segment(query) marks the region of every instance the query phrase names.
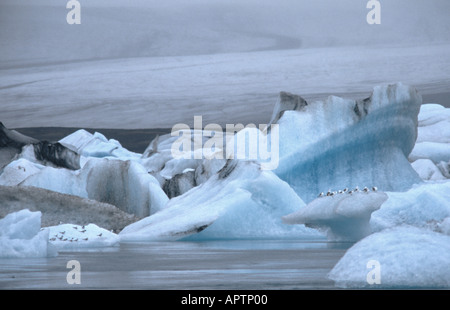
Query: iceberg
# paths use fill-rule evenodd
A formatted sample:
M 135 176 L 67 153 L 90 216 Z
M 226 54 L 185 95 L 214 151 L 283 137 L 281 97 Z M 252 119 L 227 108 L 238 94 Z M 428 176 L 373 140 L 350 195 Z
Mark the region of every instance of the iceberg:
M 411 164 L 413 168 L 423 180 L 442 180 L 446 179 L 441 170 L 438 166 L 433 163 L 433 161 L 427 158 L 422 158 L 424 159 L 418 159 Z
M 328 274 L 329 278 L 335 282 L 336 286 L 344 288 L 444 288 L 450 287 L 450 236 L 422 228 L 405 225 L 386 229 L 368 236 L 351 247 Z M 371 279 L 373 268 L 378 268 L 379 273 L 376 284 Z M 377 267 L 372 267 L 371 262 L 377 261 Z
M 404 224 L 420 227 L 424 227 L 432 229 L 446 218 L 450 216 L 450 182 L 446 181 L 429 182 L 417 185 L 405 192 L 388 192 L 389 199 L 382 205 L 380 209 L 373 212 L 370 221 L 370 225 L 373 232 L 380 231 L 387 228 L 390 228 Z
M 300 238 L 304 237 L 317 238 L 323 238 L 322 234 L 313 229 L 307 228 L 302 225 L 291 227 L 282 223 L 281 216 L 292 212 L 305 204 L 285 181 L 281 181 L 272 171 L 262 171 L 257 163 L 249 161 L 241 161 L 229 159 L 220 170 L 199 186 L 193 188 L 184 194 L 171 199 L 162 210 L 124 228 L 119 235 L 122 242 L 126 242 L 150 240 L 200 240 L 223 239 L 278 238 Z
M 50 245 L 48 239 L 49 233 L 48 229 L 41 230 L 41 212 L 32 212 L 27 209 L 24 209 L 17 212 L 10 213 L 2 219 L 0 219 L 0 258 L 15 258 L 38 257 L 43 257 L 56 256 L 57 254 L 56 250 Z
M 391 85 L 383 85 L 375 87 L 371 96 L 363 100 L 353 100 L 330 96 L 327 100 L 309 103 L 297 111 L 285 111 L 279 121 L 280 161 L 275 173 L 289 184 L 305 202 L 311 202 L 319 193 L 332 188 L 353 188 L 357 186 L 375 186 L 384 191 L 405 191 L 414 184 L 423 182 L 411 166 L 407 158 L 414 146 L 417 136 L 418 114 L 423 99 L 414 88 L 398 83 Z
M 417 141 L 409 157 L 410 162 L 414 162 L 420 159 L 430 159 L 434 164 L 438 164 L 441 162 L 450 162 L 450 109 L 447 109 L 440 105 L 436 104 L 424 104 L 421 107 L 418 119 L 418 134 Z
M 98 132 L 92 134 L 83 129 L 81 129 L 59 140 L 59 143 L 73 149 L 82 156 L 87 157 L 93 157 L 104 158 L 102 157 L 120 158 L 124 160 L 129 159 L 138 159 L 141 155 L 130 151 L 124 148 L 120 143 L 120 142 L 114 139 L 108 139 L 102 134 Z
M 168 198 L 162 190 L 158 181 L 146 171 L 144 167 L 135 161 L 106 158 L 90 158 L 80 170 L 74 171 L 66 169 L 58 169 L 51 167 L 46 167 L 26 179 L 19 184 L 22 186 L 32 186 L 46 189 L 62 193 L 96 200 L 100 202 L 111 204 L 128 213 L 133 214 L 139 217 L 145 217 L 161 209 L 167 203 Z
M 364 191 L 359 189 L 348 191 L 347 189 L 336 192 L 329 192 L 325 195 L 314 200 L 304 207 L 293 213 L 282 217 L 283 221 L 288 224 L 304 224 L 309 227 L 316 228 L 327 231 L 329 241 L 346 241 L 355 242 L 363 238 L 372 233 L 371 228 L 369 223 L 372 212 L 378 210 L 384 202 L 388 199 L 388 195 L 384 192 L 374 191 L 364 187 Z

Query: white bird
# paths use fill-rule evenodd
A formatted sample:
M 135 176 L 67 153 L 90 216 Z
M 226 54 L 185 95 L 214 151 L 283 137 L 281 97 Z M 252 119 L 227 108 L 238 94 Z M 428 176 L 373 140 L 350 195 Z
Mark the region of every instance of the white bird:
M 373 186 L 375 187 L 372 187 L 372 191 L 377 191 L 377 187 Z
M 367 187 L 364 187 L 363 191 L 367 193 L 369 190 Z
M 324 195 L 324 193 L 322 192 L 317 196 L 319 197 L 323 197 Z
M 359 191 L 359 187 L 357 185 L 354 190 L 354 192 L 358 192 Z

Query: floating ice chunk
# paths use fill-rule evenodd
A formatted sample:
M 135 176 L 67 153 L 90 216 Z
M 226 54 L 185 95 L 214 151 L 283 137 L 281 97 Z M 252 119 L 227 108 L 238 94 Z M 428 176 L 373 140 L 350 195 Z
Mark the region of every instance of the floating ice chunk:
M 450 288 L 450 236 L 424 229 L 410 226 L 399 226 L 394 228 L 375 233 L 363 239 L 351 247 L 333 268 L 328 276 L 338 287 L 351 288 L 359 287 L 364 288 Z M 372 282 L 372 272 L 379 272 L 377 282 Z M 373 267 L 367 264 L 371 261 L 376 261 L 380 265 Z M 375 270 L 372 268 L 380 268 Z
M 60 224 L 60 225 L 48 227 L 49 231 L 48 236 L 50 243 L 58 249 L 69 249 L 88 248 L 109 247 L 118 245 L 119 239 L 118 235 L 94 224 L 85 225 L 65 224 Z
M 41 226 L 41 212 L 32 212 L 26 209 L 20 211 L 8 214 L 0 222 L 0 236 L 5 236 L 11 239 L 30 239 L 34 237 L 40 230 Z
M 122 147 L 122 145 L 116 140 L 112 139 L 108 140 L 104 135 L 98 132 L 92 134 L 83 129 L 81 129 L 63 138 L 59 142 L 64 145 L 70 146 L 76 150 L 81 155 L 87 157 L 96 157 L 100 158 L 105 157 L 109 157 L 120 158 L 124 160 L 131 159 L 139 159 L 141 155 L 130 151 Z
M 373 231 L 379 231 L 391 227 L 403 224 L 412 225 L 422 227 L 428 227 L 440 222 L 445 218 L 450 216 L 450 182 L 437 182 L 425 183 L 414 187 L 406 192 L 388 192 L 389 199 L 383 204 L 381 208 L 373 213 L 370 222 Z
M 442 161 L 446 162 L 450 161 L 450 109 L 436 104 L 424 104 L 421 107 L 418 117 L 418 135 L 415 147 L 414 148 L 409 156 L 409 161 L 415 161 L 419 159 L 430 159 L 436 164 Z
M 429 159 L 418 159 L 411 164 L 414 169 L 423 180 L 441 180 L 446 179 L 442 174 L 439 168 Z
M 261 171 L 259 165 L 252 162 L 229 160 L 219 171 L 202 184 L 194 188 L 182 195 L 171 199 L 163 210 L 126 227 L 120 232 L 121 241 L 140 241 L 145 240 L 180 239 L 188 236 L 192 239 L 225 239 L 248 238 L 283 238 L 321 235 L 313 230 L 300 225 L 296 227 L 284 225 L 281 220 L 282 215 L 292 212 L 304 203 L 287 184 L 270 171 Z
M 0 220 L 0 258 L 7 258 L 41 257 L 55 256 L 57 253 L 52 247 L 48 245 L 48 229 L 41 230 L 41 212 L 32 212 L 24 208 L 23 210 L 9 214 Z
M 104 159 L 94 159 L 88 162 L 82 170 L 81 174 L 88 193 L 88 198 L 111 204 L 128 213 L 133 214 L 139 217 L 144 217 L 154 213 L 162 209 L 169 199 L 162 190 L 158 181 L 146 171 L 145 167 L 134 161 L 124 161 L 120 160 L 103 158 Z
M 369 191 L 365 192 L 360 190 L 357 192 L 349 193 L 348 191 L 317 198 L 304 207 L 297 211 L 282 218 L 285 223 L 290 224 L 304 224 L 309 227 L 317 228 L 327 231 L 328 239 L 334 241 L 357 241 L 371 233 L 369 222 L 372 212 L 379 209 L 380 207 L 388 198 L 387 193 L 376 191 Z
M 3 170 L 0 175 L 0 185 L 4 185 L 11 186 L 19 184 L 29 177 L 39 172 L 44 166 L 37 164 L 31 162 L 23 158 L 15 160 L 8 164 Z
M 411 166 L 407 159 L 414 146 L 417 135 L 417 117 L 422 101 L 421 97 L 414 88 L 399 84 L 376 86 L 371 97 L 358 101 L 330 96 L 326 101 L 311 102 L 299 111 L 285 111 L 279 121 L 280 159 L 279 165 L 275 172 L 279 177 L 289 183 L 304 201 L 309 202 L 313 200 L 318 192 L 325 191 L 330 188 L 351 187 L 357 184 L 376 184 L 382 191 L 403 191 L 408 189 L 414 184 L 423 182 Z
M 161 188 L 159 183 L 154 177 L 147 173 L 146 169 L 136 161 L 104 158 L 91 158 L 79 171 L 72 171 L 65 169 L 58 169 L 47 167 L 23 181 L 20 185 L 27 186 L 33 186 L 51 190 L 61 193 L 75 195 L 80 197 L 92 199 L 111 204 L 128 213 L 133 214 L 139 217 L 143 217 L 158 211 L 167 203 L 168 198 Z
M 409 160 L 413 162 L 419 159 L 430 159 L 436 164 L 442 161 L 446 162 L 450 161 L 450 143 L 444 143 L 425 141 L 423 142 L 416 143 L 414 148 L 409 156 Z
M 164 167 L 165 168 L 161 170 L 160 175 L 167 179 L 171 179 L 174 176 L 178 174 L 183 173 L 183 171 L 190 168 L 195 170 L 201 162 L 201 160 L 199 159 L 172 159 L 165 163 Z
M 450 143 L 450 109 L 437 104 L 422 104 L 418 117 L 418 133 L 417 142 L 422 142 L 426 141 L 431 142 Z
M 73 195 L 81 197 L 88 198 L 88 193 L 86 188 L 85 183 L 80 175 L 82 170 L 73 171 L 66 169 L 62 169 L 51 167 L 43 167 L 39 172 L 35 173 L 27 178 L 22 182 L 18 185 L 25 186 L 32 186 L 42 188 L 61 193 Z

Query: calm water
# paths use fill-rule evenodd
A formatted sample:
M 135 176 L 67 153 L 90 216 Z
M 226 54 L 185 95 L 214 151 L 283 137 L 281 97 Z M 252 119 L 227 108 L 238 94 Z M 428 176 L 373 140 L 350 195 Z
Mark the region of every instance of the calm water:
M 119 246 L 102 250 L 91 250 L 64 252 L 53 258 L 4 259 L 0 259 L 0 289 L 142 289 L 165 290 L 220 290 L 231 289 L 235 290 L 246 289 L 256 290 L 289 289 L 334 289 L 334 284 L 326 276 L 351 244 L 332 244 L 322 241 L 262 241 L 258 240 L 246 241 L 235 241 L 124 243 Z M 69 270 L 66 266 L 69 260 L 79 260 L 81 269 L 80 276 L 81 284 L 68 284 L 66 278 Z

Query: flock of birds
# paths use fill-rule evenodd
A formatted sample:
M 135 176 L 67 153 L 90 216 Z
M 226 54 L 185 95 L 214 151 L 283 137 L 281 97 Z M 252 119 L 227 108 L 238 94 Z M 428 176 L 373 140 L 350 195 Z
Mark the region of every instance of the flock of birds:
M 371 190 L 367 187 L 364 187 L 361 191 L 357 185 L 355 188 L 356 189 L 350 190 L 347 188 L 346 188 L 343 190 L 333 191 L 329 190 L 326 194 L 323 192 L 322 192 L 318 195 L 319 199 L 321 197 L 333 196 L 339 194 L 345 194 L 343 193 L 350 194 L 350 195 L 354 193 L 363 192 L 367 193 L 371 191 L 372 189 L 372 191 L 376 192 L 378 190 L 375 186 L 371 188 Z
M 61 241 L 78 242 L 79 240 L 80 239 L 80 241 L 88 241 L 88 237 L 84 238 L 75 238 L 76 237 L 67 238 L 65 235 L 66 231 L 60 231 L 52 238 L 48 239 L 51 241 L 56 241 L 57 239 Z M 73 226 L 73 230 L 74 229 L 81 233 L 85 233 L 86 231 L 85 226 L 81 226 L 81 230 L 78 230 L 79 227 L 77 226 Z M 102 235 L 102 233 L 101 233 L 97 235 L 97 237 L 101 237 Z

